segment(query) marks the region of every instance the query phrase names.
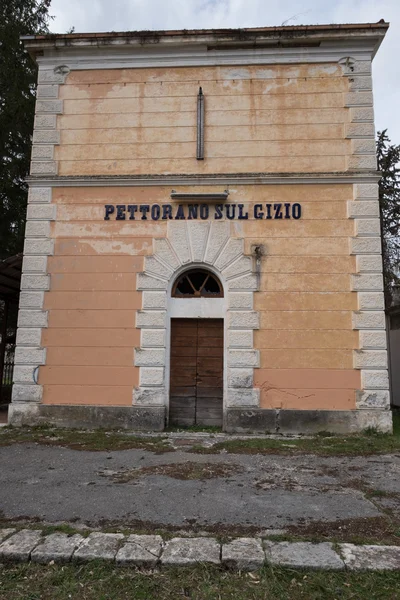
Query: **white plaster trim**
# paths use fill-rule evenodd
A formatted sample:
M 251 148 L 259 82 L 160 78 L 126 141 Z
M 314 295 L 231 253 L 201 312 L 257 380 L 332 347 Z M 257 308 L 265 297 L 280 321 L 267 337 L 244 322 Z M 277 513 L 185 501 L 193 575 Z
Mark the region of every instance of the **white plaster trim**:
M 359 311 L 353 311 L 353 328 L 359 331 L 359 348 L 353 351 L 353 358 L 354 368 L 361 370 L 361 389 L 357 395 L 356 405 L 358 409 L 380 409 L 389 407 L 388 374 L 386 323 L 384 308 L 382 266 L 379 212 L 378 184 L 365 183 L 353 185 L 353 201 L 348 202 L 348 217 L 354 219 L 356 237 L 351 239 L 351 253 L 356 255 L 356 272 L 352 277 L 352 288 L 357 294 Z
M 145 257 L 144 272 L 137 275 L 137 288 L 143 291 L 143 309 L 137 312 L 136 326 L 141 329 L 141 347 L 135 351 L 135 363 L 140 369 L 140 386 L 133 390 L 133 403 L 144 405 L 169 404 L 170 330 L 171 318 L 224 318 L 224 408 L 230 406 L 259 407 L 259 389 L 253 389 L 253 369 L 259 366 L 259 354 L 253 347 L 253 330 L 259 328 L 259 315 L 253 308 L 253 295 L 257 287 L 257 278 L 252 271 L 253 265 L 251 258 L 244 255 L 243 240 L 230 237 L 230 225 L 227 221 L 215 222 L 184 222 L 168 222 L 168 237 L 153 240 L 153 256 Z M 171 298 L 172 285 L 181 273 L 195 267 L 206 268 L 218 276 L 224 288 L 224 298 Z M 232 266 L 238 266 L 238 275 L 233 275 Z M 245 290 L 231 293 L 231 289 Z M 165 266 L 163 271 L 155 265 Z M 142 375 L 142 368 L 147 369 Z
M 40 402 L 42 398 L 42 386 L 36 385 L 40 365 L 44 365 L 46 361 L 46 351 L 41 345 L 42 329 L 47 327 L 48 314 L 44 307 L 44 296 L 50 285 L 49 276 L 47 272 L 47 264 L 48 256 L 54 253 L 54 241 L 50 239 L 50 224 L 56 217 L 56 206 L 51 204 L 52 194 L 52 187 L 39 187 L 29 190 L 28 199 L 27 220 L 21 282 L 21 290 L 18 319 L 17 342 L 15 354 L 17 367 L 14 371 L 14 383 L 12 395 L 12 402 Z
M 31 188 L 52 186 L 53 187 L 122 187 L 171 186 L 171 191 L 174 187 L 192 185 L 205 185 L 229 187 L 229 185 L 300 185 L 343 184 L 361 184 L 365 185 L 378 181 L 379 177 L 375 170 L 370 172 L 323 173 L 311 174 L 290 173 L 280 176 L 273 173 L 261 173 L 252 175 L 240 173 L 204 175 L 164 175 L 116 176 L 112 177 L 104 176 L 85 176 L 29 177 L 28 182 Z

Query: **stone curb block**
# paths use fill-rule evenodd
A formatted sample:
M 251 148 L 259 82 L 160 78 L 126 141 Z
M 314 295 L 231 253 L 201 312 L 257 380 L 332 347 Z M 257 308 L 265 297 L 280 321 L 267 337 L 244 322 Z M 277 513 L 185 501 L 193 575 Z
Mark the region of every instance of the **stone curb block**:
M 193 565 L 197 563 L 203 563 L 220 564 L 220 544 L 213 538 L 174 538 L 166 544 L 161 559 L 162 565 L 171 566 L 182 566 Z
M 339 548 L 343 558 L 346 568 L 352 571 L 371 570 L 400 570 L 400 547 L 392 546 L 367 545 L 361 546 L 350 544 L 340 544 Z
M 175 538 L 165 543 L 160 535 L 129 535 L 95 532 L 85 538 L 78 534 L 70 535 L 58 532 L 43 537 L 41 530 L 32 530 L 26 529 L 18 531 L 12 528 L 0 529 L 0 561 L 33 562 L 44 564 L 54 563 L 63 564 L 71 562 L 81 563 L 95 559 L 114 562 L 118 566 L 125 567 L 154 568 L 160 564 L 164 566 L 186 566 L 201 563 L 220 565 L 232 570 L 253 571 L 261 568 L 265 563 L 284 567 L 314 569 L 362 571 L 400 570 L 400 546 L 391 546 L 340 544 L 337 553 L 331 543 L 291 542 L 277 542 L 255 538 L 239 538 L 222 545 L 215 539 L 210 537 L 198 538 Z
M 267 560 L 270 564 L 275 565 L 300 568 L 307 566 L 307 568 L 320 569 L 342 570 L 345 566 L 343 561 L 334 550 L 332 544 L 327 542 L 314 544 L 307 542 L 278 542 L 264 541 L 264 545 Z

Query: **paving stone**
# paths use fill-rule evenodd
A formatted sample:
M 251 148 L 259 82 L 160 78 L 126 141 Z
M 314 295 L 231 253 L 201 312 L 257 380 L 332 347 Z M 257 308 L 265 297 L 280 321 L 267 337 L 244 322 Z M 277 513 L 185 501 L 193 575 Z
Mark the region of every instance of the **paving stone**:
M 16 533 L 4 541 L 0 546 L 0 560 L 11 560 L 19 562 L 27 562 L 34 548 L 37 546 L 41 539 L 41 531 L 24 529 Z
M 327 542 L 315 544 L 307 542 L 297 542 L 293 543 L 287 542 L 278 542 L 264 541 L 264 546 L 266 553 L 266 558 L 268 562 L 284 566 L 313 568 L 320 569 L 344 569 L 344 564 L 340 557 L 333 549 L 332 544 Z
M 340 550 L 346 567 L 350 570 L 400 570 L 400 547 L 394 546 L 389 546 L 369 545 L 359 546 L 351 544 L 340 544 Z
M 227 544 L 222 544 L 222 563 L 229 568 L 234 569 L 248 571 L 256 570 L 262 567 L 265 561 L 265 556 L 260 540 L 249 538 L 239 538 Z
M 162 565 L 174 566 L 191 565 L 198 563 L 207 563 L 220 564 L 220 544 L 213 538 L 173 538 L 171 541 L 167 542 L 161 558 Z
M 161 536 L 155 535 L 130 535 L 124 545 L 118 552 L 116 556 L 116 564 L 120 566 L 129 566 L 133 565 L 148 568 L 155 567 L 160 558 L 163 542 Z
M 74 550 L 83 542 L 84 538 L 78 534 L 71 536 L 61 533 L 53 533 L 55 534 L 48 535 L 39 546 L 38 545 L 31 554 L 31 560 L 38 563 L 47 564 L 52 561 L 59 563 L 66 563 L 71 560 Z
M 9 528 L 7 529 L 1 529 L 0 532 L 0 543 L 17 530 L 13 529 L 15 528 Z
M 97 559 L 104 560 L 113 561 L 119 548 L 121 542 L 124 538 L 124 534 L 115 534 L 95 532 L 89 535 L 81 544 L 73 554 L 73 560 L 80 562 Z

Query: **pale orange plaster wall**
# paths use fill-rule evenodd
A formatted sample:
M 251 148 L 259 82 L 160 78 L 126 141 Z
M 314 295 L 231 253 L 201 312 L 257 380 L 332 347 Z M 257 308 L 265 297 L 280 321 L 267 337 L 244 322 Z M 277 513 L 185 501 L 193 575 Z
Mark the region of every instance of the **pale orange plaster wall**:
M 63 101 L 63 114 L 58 117 L 58 127 L 61 133 L 61 144 L 55 148 L 59 175 L 105 175 L 179 173 L 288 172 L 314 172 L 345 171 L 351 147 L 344 130 L 349 117 L 344 101 L 349 81 L 338 64 L 284 65 L 225 67 L 189 67 L 72 71 L 60 89 L 60 97 Z M 205 95 L 205 126 L 206 130 L 205 161 L 196 161 L 196 98 L 200 85 Z
M 254 309 L 260 313 L 260 329 L 254 332 L 254 345 L 260 352 L 260 368 L 255 370 L 255 385 L 261 389 L 261 408 L 331 409 L 355 409 L 355 391 L 360 388 L 360 372 L 353 369 L 353 349 L 358 348 L 358 332 L 352 330 L 352 311 L 357 309 L 357 297 L 350 287 L 350 276 L 356 269 L 355 258 L 349 254 L 349 237 L 355 234 L 353 221 L 347 219 L 346 202 L 352 199 L 352 185 L 286 185 L 252 186 L 236 184 L 230 188 L 229 203 L 243 203 L 250 216 L 249 221 L 230 221 L 231 236 L 245 239 L 245 252 L 250 255 L 253 245 L 262 244 L 264 251 L 260 271 L 260 291 L 254 295 Z M 133 366 L 133 350 L 140 345 L 140 331 L 135 328 L 136 311 L 141 308 L 141 293 L 136 290 L 136 276 L 143 268 L 144 256 L 152 254 L 153 238 L 167 236 L 167 224 L 157 221 L 104 221 L 104 204 L 170 204 L 170 186 L 151 187 L 83 188 L 54 188 L 53 200 L 57 205 L 57 221 L 51 230 L 55 241 L 55 255 L 48 260 L 51 288 L 45 298 L 45 307 L 49 312 L 49 327 L 43 331 L 42 342 L 47 351 L 47 365 L 40 370 L 40 381 L 44 386 L 44 403 L 127 405 L 132 404 L 132 388 L 138 384 L 138 369 Z M 302 218 L 298 220 L 253 220 L 252 213 L 254 203 L 299 202 L 302 206 Z M 173 186 L 179 191 L 193 191 L 193 186 Z M 210 186 L 196 186 L 196 192 L 210 192 Z

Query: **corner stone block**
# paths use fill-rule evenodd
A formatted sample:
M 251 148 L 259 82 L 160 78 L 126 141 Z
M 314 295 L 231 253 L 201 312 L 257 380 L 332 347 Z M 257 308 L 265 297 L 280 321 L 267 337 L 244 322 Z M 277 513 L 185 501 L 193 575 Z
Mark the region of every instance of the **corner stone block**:
M 265 555 L 260 540 L 249 538 L 238 538 L 227 544 L 223 544 L 222 549 L 222 563 L 225 567 L 236 570 L 245 571 L 254 571 L 259 569 L 264 565 L 265 559 Z
M 253 293 L 249 292 L 230 292 L 228 295 L 228 303 L 231 310 L 240 309 L 244 309 L 253 310 Z
M 35 367 L 32 365 L 27 366 L 25 365 L 15 365 L 13 372 L 13 379 L 14 383 L 23 384 L 31 384 L 31 385 L 35 384 L 34 379 L 34 375 Z
M 361 91 L 357 92 L 350 92 L 345 94 L 345 107 L 362 106 L 371 106 L 372 108 L 373 102 L 373 97 L 372 92 L 368 91 Z
M 383 290 L 383 277 L 381 273 L 375 273 L 371 274 L 357 274 L 351 276 L 352 288 L 353 291 L 377 291 L 379 292 Z
M 25 346 L 19 347 L 17 345 L 15 352 L 15 365 L 41 365 L 45 364 L 46 355 L 46 351 L 44 348 L 24 347 Z
M 165 350 L 162 348 L 136 348 L 134 355 L 134 360 L 135 366 L 148 367 L 165 366 Z
M 20 309 L 25 308 L 42 309 L 44 302 L 44 291 L 21 291 L 20 295 L 20 299 L 19 306 Z
M 174 538 L 166 544 L 161 559 L 162 564 L 168 566 L 180 566 L 195 565 L 199 563 L 203 563 L 220 564 L 220 544 L 213 538 Z
M 38 75 L 38 84 L 60 84 L 64 83 L 66 75 L 61 72 L 60 73 L 54 72 L 54 69 L 46 69 L 40 68 Z
M 370 137 L 370 138 L 374 139 L 375 135 L 374 123 L 364 123 L 349 123 L 345 125 L 346 138 L 366 138 Z
M 77 549 L 84 539 L 81 535 L 77 534 L 71 536 L 61 533 L 53 533 L 44 538 L 43 542 L 38 546 L 34 550 L 31 554 L 31 561 L 40 564 L 47 564 L 53 561 L 58 564 L 65 564 L 70 562 L 74 551 Z
M 48 317 L 47 311 L 33 310 L 24 309 L 19 311 L 18 316 L 18 327 L 47 327 Z
M 355 223 L 356 225 L 356 229 L 357 235 L 364 236 L 375 236 L 380 235 L 380 221 L 377 217 L 377 219 L 356 219 Z
M 42 99 L 57 99 L 58 97 L 59 90 L 59 86 L 56 84 L 39 84 L 37 87 L 37 98 Z
M 19 384 L 15 383 L 12 388 L 12 404 L 10 406 L 9 410 L 13 409 L 14 413 L 18 411 L 17 405 L 13 403 L 37 403 L 41 402 L 43 393 L 43 388 L 39 385 Z M 10 421 L 11 414 L 9 412 L 9 421 L 12 424 L 19 425 L 18 421 L 20 417 L 16 414 L 14 415 L 15 421 Z M 28 423 L 24 422 L 23 424 L 29 424 L 30 419 L 28 414 Z M 25 418 L 26 414 L 22 415 L 21 413 L 21 418 Z
M 369 272 L 382 273 L 382 257 L 379 255 L 361 255 L 356 257 L 357 271 L 361 273 L 364 272 Z
M 235 388 L 253 388 L 253 368 L 230 368 L 228 372 L 228 387 Z
M 117 566 L 134 566 L 144 568 L 154 568 L 157 564 L 160 558 L 163 545 L 163 541 L 160 535 L 130 535 L 126 542 L 118 552 L 116 556 L 116 562 Z
M 254 311 L 229 311 L 229 324 L 228 326 L 232 329 L 259 329 L 259 316 L 258 312 Z
M 348 156 L 348 170 L 376 170 L 377 166 L 377 160 L 375 154 L 356 154 Z
M 143 309 L 166 309 L 167 305 L 167 296 L 165 291 L 158 292 L 154 292 L 144 291 L 142 295 L 142 303 Z
M 50 282 L 48 275 L 40 275 L 22 274 L 21 281 L 21 290 L 40 290 L 45 291 L 49 290 Z
M 383 409 L 388 410 L 390 407 L 390 395 L 388 390 L 365 390 L 356 392 L 356 405 L 358 409 Z M 372 422 L 370 425 L 372 426 Z
M 350 121 L 354 123 L 361 122 L 369 122 L 374 123 L 374 113 L 371 107 L 355 107 L 350 109 Z
M 116 555 L 122 540 L 124 539 L 124 534 L 116 534 L 95 532 L 90 534 L 89 537 L 84 540 L 73 554 L 73 560 L 77 562 L 82 562 L 99 559 L 97 560 L 113 561 Z
M 353 329 L 385 329 L 385 316 L 384 312 L 380 311 L 360 311 L 358 312 L 353 312 Z
M 360 91 L 364 90 L 368 91 L 372 90 L 372 76 L 357 76 L 349 76 L 349 87 L 350 91 Z
M 50 203 L 52 198 L 52 188 L 48 187 L 44 188 L 34 187 L 30 187 L 28 193 L 28 203 Z
M 379 205 L 378 201 L 368 201 L 354 200 L 352 201 L 348 201 L 347 205 L 348 207 L 348 218 L 369 217 L 375 217 L 379 218 Z M 380 234 L 380 229 L 378 233 Z
M 362 138 L 360 139 L 353 139 L 351 143 L 352 153 L 355 154 L 375 154 L 376 152 L 375 139 L 366 139 Z
M 368 184 L 356 184 L 353 186 L 354 200 L 377 200 L 379 197 L 379 187 L 377 183 L 370 183 Z
M 231 348 L 253 348 L 253 330 L 228 330 L 228 346 Z
M 22 271 L 24 274 L 29 273 L 34 273 L 47 274 L 47 256 L 34 256 L 26 256 L 23 258 Z
M 31 220 L 26 222 L 25 236 L 26 238 L 30 237 L 31 238 L 48 238 L 50 235 L 50 221 Z
M 331 543 L 326 542 L 315 544 L 308 542 L 278 542 L 264 541 L 264 546 L 267 560 L 270 564 L 288 567 L 341 570 L 344 569 L 344 564 L 339 555 L 335 552 Z
M 39 115 L 35 115 L 34 122 L 34 130 L 47 129 L 55 129 L 57 122 L 57 115 L 53 114 L 41 114 Z
M 359 369 L 367 368 L 382 369 L 387 369 L 387 350 L 354 350 L 354 368 Z
M 256 350 L 228 350 L 228 365 L 232 367 L 259 367 L 259 352 Z
M 350 238 L 350 248 L 351 254 L 355 255 L 360 254 L 381 254 L 381 241 L 380 237 L 367 237 L 365 238 L 359 237 L 357 238 Z
M 57 208 L 55 204 L 44 204 L 37 203 L 33 204 L 29 204 L 27 210 L 27 220 L 56 220 L 56 208 Z
M 360 346 L 361 349 L 386 349 L 387 345 L 386 331 L 373 331 L 365 330 L 359 332 Z
M 32 160 L 52 160 L 54 157 L 54 145 L 34 144 L 32 148 L 31 156 Z
M 157 388 L 156 387 L 152 388 L 139 387 L 133 389 L 132 400 L 134 405 L 143 406 L 150 406 L 148 407 L 157 406 L 165 406 L 168 401 L 167 393 L 164 387 Z
M 54 254 L 54 239 L 26 238 L 24 246 L 24 255 L 32 254 L 41 255 L 45 255 L 49 256 Z
M 62 114 L 63 110 L 63 100 L 42 100 L 38 99 L 36 102 L 36 114 L 45 113 Z
M 367 310 L 365 311 L 371 310 L 375 310 L 384 311 L 384 296 L 382 292 L 358 292 L 358 302 L 360 311 Z
M 375 571 L 396 570 L 400 570 L 400 546 L 364 545 L 362 546 L 350 544 L 339 544 L 340 551 L 347 569 L 351 571 L 366 571 L 371 570 Z
M 137 311 L 136 316 L 136 328 L 164 328 L 166 324 L 166 311 L 146 310 L 141 311 Z
M 56 161 L 34 161 L 31 164 L 30 174 L 34 175 L 57 175 L 58 170 Z
M 140 370 L 140 386 L 162 386 L 164 383 L 164 367 L 142 367 Z
M 361 373 L 362 388 L 367 390 L 376 389 L 380 389 L 382 390 L 389 389 L 389 379 L 387 370 L 362 370 Z
M 30 530 L 28 529 L 23 529 L 4 541 L 0 546 L 0 560 L 7 561 L 26 562 L 29 560 L 31 553 L 41 540 L 41 531 Z
M 226 398 L 226 407 L 254 407 L 258 408 L 260 401 L 260 389 L 228 388 Z
M 165 347 L 166 341 L 165 329 L 142 329 L 141 334 L 141 348 L 158 347 Z
M 18 328 L 17 333 L 16 339 L 16 343 L 17 347 L 20 346 L 41 346 L 41 338 L 42 328 Z
M 33 136 L 33 144 L 45 144 L 60 145 L 60 131 L 55 129 L 35 129 Z

